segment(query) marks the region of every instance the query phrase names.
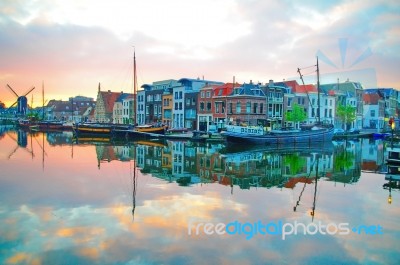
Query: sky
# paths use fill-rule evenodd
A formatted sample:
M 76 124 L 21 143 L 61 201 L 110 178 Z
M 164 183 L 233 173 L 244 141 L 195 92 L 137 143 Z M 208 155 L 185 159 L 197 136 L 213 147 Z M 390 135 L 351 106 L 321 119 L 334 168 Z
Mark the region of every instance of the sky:
M 102 90 L 123 91 L 129 93 L 133 92 L 133 56 L 134 50 L 136 55 L 138 86 L 167 79 L 194 78 L 224 82 L 261 82 L 288 80 L 298 78 L 297 68 L 301 69 L 307 83 L 316 83 L 316 58 L 319 57 L 320 80 L 322 84 L 348 81 L 360 81 L 364 88 L 379 87 L 392 87 L 400 90 L 400 2 L 393 0 L 339 1 L 249 0 L 118 0 L 112 1 L 90 0 L 1 0 L 0 5 L 0 100 L 8 106 L 16 100 L 16 96 L 6 87 L 8 83 L 20 97 L 34 87 L 27 100 L 35 106 L 42 106 L 42 88 L 44 88 L 45 100 L 58 99 L 66 100 L 70 97 L 80 95 L 96 98 L 99 82 Z

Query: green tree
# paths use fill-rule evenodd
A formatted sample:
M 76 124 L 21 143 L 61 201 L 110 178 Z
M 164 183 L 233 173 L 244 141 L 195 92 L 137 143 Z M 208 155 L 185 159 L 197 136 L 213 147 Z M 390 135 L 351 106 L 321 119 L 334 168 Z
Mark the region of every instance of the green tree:
M 295 154 L 289 154 L 285 156 L 284 155 L 283 161 L 284 159 L 284 165 L 289 167 L 290 172 L 288 172 L 290 175 L 295 176 L 296 174 L 300 174 L 303 173 L 303 170 L 306 165 L 307 162 L 305 157 L 300 156 L 298 153 L 293 153 Z
M 346 125 L 346 130 L 347 130 L 352 122 L 356 120 L 356 108 L 351 106 L 345 106 L 341 104 L 339 104 L 336 111 L 336 116 L 340 121 Z
M 307 115 L 304 109 L 305 108 L 303 108 L 297 104 L 294 104 L 292 110 L 290 111 L 286 111 L 285 116 L 286 121 L 293 122 L 295 123 L 305 121 L 307 117 Z

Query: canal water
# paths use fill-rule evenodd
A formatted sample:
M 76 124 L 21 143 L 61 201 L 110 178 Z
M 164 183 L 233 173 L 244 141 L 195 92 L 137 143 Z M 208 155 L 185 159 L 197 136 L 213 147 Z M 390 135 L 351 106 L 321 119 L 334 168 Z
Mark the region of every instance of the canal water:
M 399 246 L 400 242 L 400 200 L 398 183 L 386 179 L 385 157 L 387 144 L 379 140 L 364 139 L 333 142 L 329 144 L 321 144 L 307 148 L 227 146 L 223 143 L 199 143 L 187 141 L 158 141 L 116 142 L 101 138 L 72 139 L 72 133 L 28 133 L 21 131 L 1 131 L 0 140 L 0 264 L 400 264 Z

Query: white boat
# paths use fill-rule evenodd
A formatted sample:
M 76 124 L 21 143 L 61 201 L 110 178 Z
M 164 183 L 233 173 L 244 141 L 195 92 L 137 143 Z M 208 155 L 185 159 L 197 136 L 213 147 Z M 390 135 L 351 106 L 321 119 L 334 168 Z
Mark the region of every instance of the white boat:
M 386 160 L 387 164 L 393 164 L 400 165 L 400 146 L 398 145 L 394 145 L 396 146 L 390 147 L 387 150 L 387 158 Z

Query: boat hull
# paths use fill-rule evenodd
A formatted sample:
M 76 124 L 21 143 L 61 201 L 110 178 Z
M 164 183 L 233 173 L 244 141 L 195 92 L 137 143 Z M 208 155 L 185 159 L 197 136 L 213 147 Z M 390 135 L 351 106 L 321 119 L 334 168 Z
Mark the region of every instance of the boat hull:
M 104 124 L 79 124 L 74 127 L 73 127 L 75 134 L 80 135 L 102 135 L 113 136 L 114 131 L 119 130 L 127 130 L 128 126 L 128 125 L 105 124 Z
M 261 135 L 248 134 L 237 132 L 223 132 L 222 134 L 228 142 L 238 143 L 242 143 L 244 142 L 254 144 L 276 145 L 289 144 L 306 143 L 310 143 L 332 141 L 333 135 L 333 128 L 328 128 L 326 129 L 310 130 L 290 132 L 291 131 L 277 133 L 271 132 Z

